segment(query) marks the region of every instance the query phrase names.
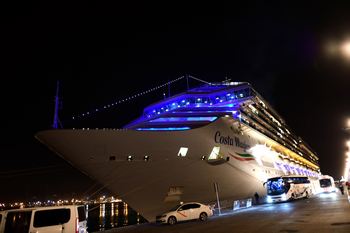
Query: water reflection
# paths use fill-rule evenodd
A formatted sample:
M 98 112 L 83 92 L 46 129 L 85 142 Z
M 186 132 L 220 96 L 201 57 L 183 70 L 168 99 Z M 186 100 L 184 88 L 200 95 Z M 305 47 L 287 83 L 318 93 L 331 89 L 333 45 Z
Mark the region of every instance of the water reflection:
M 108 203 L 92 204 L 87 207 L 89 209 L 88 218 L 88 230 L 89 232 L 106 230 L 109 229 L 128 225 L 141 224 L 147 221 L 138 213 L 129 207 L 126 203 L 122 202 L 111 202 L 113 203 Z

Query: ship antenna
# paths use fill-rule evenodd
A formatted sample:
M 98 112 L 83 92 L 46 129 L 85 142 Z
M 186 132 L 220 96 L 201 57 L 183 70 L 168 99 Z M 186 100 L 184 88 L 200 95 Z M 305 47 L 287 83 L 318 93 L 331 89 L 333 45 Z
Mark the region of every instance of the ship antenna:
M 170 90 L 171 86 L 170 87 L 171 83 L 169 80 L 168 85 L 168 98 L 170 98 L 171 94 Z
M 62 125 L 59 119 L 59 118 L 58 114 L 60 105 L 59 94 L 59 80 L 57 80 L 56 94 L 55 99 L 55 106 L 54 117 L 53 121 L 52 128 L 57 129 L 59 125 L 59 123 L 62 129 Z
M 187 92 L 189 89 L 189 81 L 188 76 L 189 75 L 185 74 L 187 85 Z

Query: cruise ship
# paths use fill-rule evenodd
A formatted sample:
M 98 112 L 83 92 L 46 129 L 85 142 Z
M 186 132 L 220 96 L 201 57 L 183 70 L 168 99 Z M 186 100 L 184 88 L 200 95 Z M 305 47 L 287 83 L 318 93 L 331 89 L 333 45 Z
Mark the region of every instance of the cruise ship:
M 149 221 L 154 221 L 156 216 L 179 202 L 195 201 L 204 203 L 227 202 L 252 197 L 256 191 L 261 196 L 266 195 L 266 190 L 263 185 L 268 178 L 288 174 L 304 175 L 316 180 L 320 174 L 317 154 L 288 127 L 283 119 L 273 108 L 248 82 L 225 82 L 216 84 L 210 83 L 201 85 L 148 106 L 144 110 L 142 116 L 128 124 L 122 129 L 58 129 L 42 131 L 35 135 L 38 140 L 82 172 L 101 184 L 127 203 Z

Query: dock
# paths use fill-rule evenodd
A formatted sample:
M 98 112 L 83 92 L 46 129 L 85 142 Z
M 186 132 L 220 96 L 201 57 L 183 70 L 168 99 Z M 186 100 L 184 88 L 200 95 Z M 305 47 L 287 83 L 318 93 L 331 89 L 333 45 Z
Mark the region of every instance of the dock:
M 249 233 L 270 233 L 281 232 L 292 233 L 296 232 L 309 233 L 327 233 L 331 232 L 346 233 L 350 233 L 350 204 L 348 195 L 343 195 L 339 192 L 331 194 L 321 194 L 315 195 L 308 199 L 304 199 L 281 203 L 257 205 L 249 208 L 236 211 L 230 210 L 223 211 L 221 215 L 214 215 L 205 222 L 195 221 L 179 223 L 173 226 L 151 223 L 129 226 L 102 231 L 106 233 L 164 233 L 164 232 L 175 233 L 179 232 L 184 233 L 201 233 L 205 232 L 216 233 L 226 233 L 230 232 Z

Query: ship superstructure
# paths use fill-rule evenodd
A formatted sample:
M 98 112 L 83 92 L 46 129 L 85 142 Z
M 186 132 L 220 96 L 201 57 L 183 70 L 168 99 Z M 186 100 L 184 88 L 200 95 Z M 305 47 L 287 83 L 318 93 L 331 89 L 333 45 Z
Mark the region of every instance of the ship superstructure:
M 77 168 L 102 184 L 125 201 L 147 219 L 152 220 L 161 212 L 178 201 L 198 201 L 206 203 L 214 202 L 216 198 L 213 188 L 214 183 L 219 186 L 219 195 L 221 200 L 233 200 L 252 196 L 256 192 L 267 193 L 262 185 L 269 177 L 288 174 L 306 175 L 316 180 L 320 173 L 317 155 L 300 137 L 296 136 L 274 109 L 255 91 L 249 83 L 233 82 L 229 83 L 206 84 L 171 97 L 146 107 L 141 117 L 119 130 L 51 130 L 40 132 L 35 136 L 43 143 Z

